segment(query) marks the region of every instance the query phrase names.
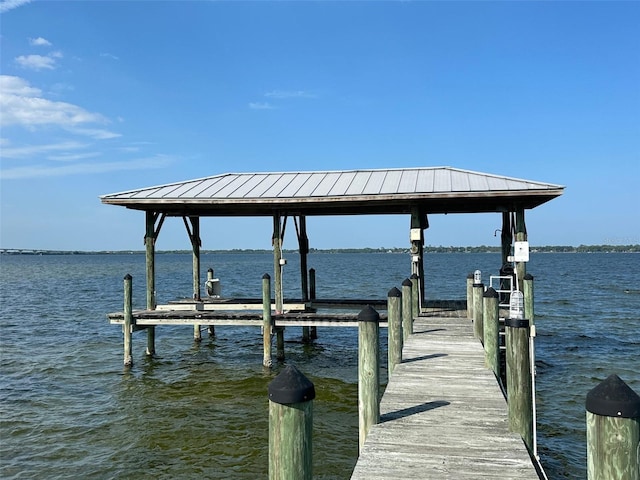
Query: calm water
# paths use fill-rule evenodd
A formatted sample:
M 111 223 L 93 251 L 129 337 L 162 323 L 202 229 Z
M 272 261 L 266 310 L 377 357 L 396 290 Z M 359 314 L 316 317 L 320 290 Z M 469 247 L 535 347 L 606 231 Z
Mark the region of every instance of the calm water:
M 193 343 L 191 327 L 159 327 L 156 332 L 157 358 L 145 358 L 146 334 L 134 334 L 134 367 L 123 369 L 121 328 L 107 324 L 105 313 L 122 309 L 122 277 L 130 272 L 134 279 L 134 307 L 145 307 L 144 259 L 142 255 L 86 255 L 80 256 L 3 256 L 0 260 L 0 343 L 0 477 L 7 479 L 60 479 L 81 477 L 91 479 L 167 479 L 180 478 L 245 479 L 266 478 L 268 466 L 268 385 L 283 365 L 266 372 L 262 367 L 262 337 L 256 328 L 217 327 L 215 339 L 204 336 L 201 344 Z M 613 372 L 640 393 L 640 254 L 533 254 L 527 270 L 535 276 L 538 426 L 538 440 L 542 461 L 550 478 L 585 478 L 585 442 L 584 399 L 588 391 Z M 298 328 L 287 330 L 287 363 L 294 363 L 316 384 L 317 396 L 314 405 L 314 466 L 316 479 L 348 479 L 357 456 L 357 329 L 320 329 L 318 342 L 311 346 L 300 344 Z M 383 298 L 409 274 L 408 256 L 396 254 L 311 254 L 308 266 L 316 269 L 318 297 L 344 297 Z M 440 254 L 427 256 L 427 295 L 431 298 L 466 298 L 466 273 L 479 268 L 487 275 L 498 270 L 500 258 L 495 254 Z M 272 255 L 203 255 L 203 272 L 214 266 L 225 296 L 260 296 L 262 274 L 272 270 Z M 157 284 L 159 303 L 191 294 L 190 255 L 158 255 Z M 291 253 L 284 277 L 286 294 L 299 297 L 297 257 Z

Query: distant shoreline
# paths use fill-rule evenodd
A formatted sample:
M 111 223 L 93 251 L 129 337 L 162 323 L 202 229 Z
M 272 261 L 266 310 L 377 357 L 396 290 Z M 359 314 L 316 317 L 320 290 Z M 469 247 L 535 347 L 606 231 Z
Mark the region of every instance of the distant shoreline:
M 531 253 L 640 253 L 640 244 L 632 245 L 581 245 L 577 247 L 573 246 L 530 246 Z M 145 250 L 95 251 L 18 249 L 0 249 L 0 255 L 87 255 L 144 254 Z M 464 247 L 424 246 L 425 254 L 442 253 L 501 253 L 501 247 L 483 245 L 474 247 L 469 246 Z M 409 254 L 409 248 L 393 247 L 389 248 L 382 247 L 378 248 L 343 248 L 321 249 L 311 248 L 309 253 L 381 253 Z M 201 254 L 259 254 L 272 253 L 272 250 L 264 249 L 221 249 L 219 250 L 201 250 Z M 191 250 L 164 250 L 155 252 L 158 254 L 190 254 Z M 283 253 L 298 253 L 297 249 L 285 249 Z

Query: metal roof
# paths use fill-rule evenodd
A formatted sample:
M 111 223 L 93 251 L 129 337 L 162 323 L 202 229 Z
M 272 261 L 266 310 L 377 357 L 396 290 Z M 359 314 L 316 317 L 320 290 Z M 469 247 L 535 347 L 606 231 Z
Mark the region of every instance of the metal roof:
M 518 208 L 531 209 L 562 194 L 565 187 L 559 185 L 494 175 L 448 167 L 426 167 L 397 169 L 262 173 L 228 173 L 192 180 L 100 196 L 102 203 L 177 215 L 218 216 L 256 216 L 271 215 L 276 211 L 287 214 L 315 215 L 407 213 L 414 207 L 420 207 L 427 213 L 465 213 L 514 211 Z

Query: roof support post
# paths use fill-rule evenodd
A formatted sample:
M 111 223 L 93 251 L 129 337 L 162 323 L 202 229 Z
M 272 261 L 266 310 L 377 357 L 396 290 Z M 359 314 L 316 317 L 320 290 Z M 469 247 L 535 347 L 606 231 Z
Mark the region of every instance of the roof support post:
M 192 254 L 193 274 L 193 298 L 198 301 L 201 300 L 201 295 L 200 272 L 201 268 L 200 255 L 201 240 L 200 235 L 200 218 L 195 216 L 188 217 L 189 221 L 187 221 L 187 217 L 182 217 L 191 242 L 193 255 Z
M 411 212 L 411 230 L 410 234 L 412 262 L 412 273 L 418 276 L 418 300 L 419 310 L 423 306 L 425 295 L 424 266 L 424 231 L 428 226 L 428 221 L 426 213 L 419 207 L 412 207 Z
M 300 260 L 301 282 L 301 287 L 302 301 L 306 303 L 309 299 L 309 293 L 307 271 L 308 264 L 307 259 L 309 251 L 309 242 L 306 231 L 306 217 L 302 215 L 299 216 L 299 225 L 294 216 L 298 240 Z
M 524 208 L 519 207 L 516 211 L 515 228 L 516 241 L 527 241 L 527 234 L 525 220 L 525 215 Z M 518 290 L 522 292 L 524 283 L 524 278 L 526 274 L 526 262 L 516 262 L 515 269 L 517 274 L 518 284 Z
M 303 215 L 299 215 L 299 222 L 294 215 L 294 222 L 298 240 L 300 261 L 301 295 L 302 302 L 305 303 L 309 301 L 309 292 L 307 270 L 308 265 L 307 260 L 309 249 L 309 244 L 306 232 L 306 217 Z M 302 339 L 303 343 L 310 343 L 313 336 L 310 329 L 315 329 L 315 327 L 304 326 L 302 332 Z
M 153 212 L 154 211 L 146 211 L 146 225 L 144 241 L 145 247 L 146 259 L 147 309 L 151 310 L 155 309 L 156 303 L 155 278 L 155 243 L 158 236 L 166 215 Z M 156 228 L 156 220 L 160 219 Z
M 146 267 L 146 277 L 147 289 L 146 296 L 147 304 L 146 306 L 148 310 L 154 310 L 156 306 L 155 275 L 155 243 L 167 214 L 146 211 L 146 228 L 144 241 L 145 245 Z M 155 355 L 155 327 L 151 326 L 147 328 L 147 345 L 146 354 L 150 356 Z M 159 219 L 157 227 L 155 222 Z
M 282 233 L 285 228 L 281 228 L 281 215 L 278 211 L 273 214 L 273 230 L 272 241 L 274 256 L 274 281 L 275 307 L 276 313 L 282 313 L 283 309 L 283 297 L 282 274 Z
M 510 263 L 508 258 L 511 254 L 511 249 L 513 238 L 513 226 L 511 220 L 512 216 L 510 212 L 502 212 L 501 246 L 501 268 Z

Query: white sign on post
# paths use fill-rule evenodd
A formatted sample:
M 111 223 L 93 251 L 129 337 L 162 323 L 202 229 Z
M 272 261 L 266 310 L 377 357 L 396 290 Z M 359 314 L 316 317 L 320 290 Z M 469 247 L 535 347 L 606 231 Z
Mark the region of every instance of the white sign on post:
M 529 262 L 529 243 L 526 241 L 515 241 L 514 244 L 514 262 Z

